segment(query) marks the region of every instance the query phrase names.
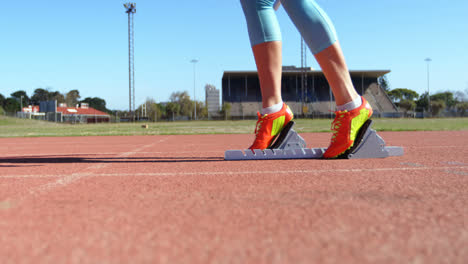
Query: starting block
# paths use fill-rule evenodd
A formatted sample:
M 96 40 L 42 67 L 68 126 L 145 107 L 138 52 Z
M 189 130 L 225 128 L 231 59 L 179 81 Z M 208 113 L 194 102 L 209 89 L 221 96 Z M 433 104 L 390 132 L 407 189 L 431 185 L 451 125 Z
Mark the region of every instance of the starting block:
M 261 150 L 257 149 L 253 150 L 229 150 L 225 151 L 225 160 L 267 160 L 290 159 L 321 159 L 327 148 L 306 148 L 306 142 L 293 128 L 295 122 L 291 121 L 286 126 L 269 149 Z M 355 159 L 378 158 L 384 158 L 392 156 L 402 156 L 404 153 L 403 147 L 385 146 L 385 141 L 371 128 L 372 120 L 368 119 L 358 132 L 354 146 L 338 157 L 342 159 Z

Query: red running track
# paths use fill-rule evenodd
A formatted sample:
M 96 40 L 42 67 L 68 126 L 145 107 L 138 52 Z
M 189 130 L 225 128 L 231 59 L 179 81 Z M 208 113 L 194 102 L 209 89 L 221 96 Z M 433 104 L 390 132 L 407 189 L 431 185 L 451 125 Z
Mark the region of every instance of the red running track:
M 465 263 L 468 258 L 468 131 L 452 132 L 395 132 L 379 133 L 389 145 L 404 146 L 406 156 L 375 160 L 223 161 L 224 149 L 242 149 L 251 141 L 252 135 L 156 136 L 112 137 L 28 138 L 0 139 L 0 263 Z M 326 147 L 330 134 L 303 134 L 310 147 Z

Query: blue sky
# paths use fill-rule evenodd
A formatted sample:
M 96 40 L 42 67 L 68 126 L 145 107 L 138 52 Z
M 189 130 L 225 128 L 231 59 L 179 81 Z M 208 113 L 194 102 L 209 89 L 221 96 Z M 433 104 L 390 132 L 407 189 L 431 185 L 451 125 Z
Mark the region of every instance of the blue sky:
M 128 66 L 127 17 L 123 5 L 126 1 L 113 0 L 83 1 L 18 1 L 3 1 L 0 19 L 0 74 L 0 93 L 7 96 L 18 90 L 25 90 L 30 96 L 36 88 L 47 88 L 65 93 L 73 89 L 78 89 L 83 97 L 100 97 L 106 100 L 109 109 L 128 109 Z M 468 91 L 468 0 L 442 0 L 394 0 L 372 1 L 316 0 L 334 22 L 350 70 L 389 69 L 390 88 L 408 88 L 421 93 L 427 90 L 426 63 L 424 59 L 430 56 L 430 93 L 442 91 Z M 187 91 L 193 96 L 193 65 L 189 62 L 194 58 L 200 59 L 196 67 L 196 100 L 204 100 L 204 84 L 212 84 L 220 89 L 223 71 L 234 70 L 255 70 L 244 17 L 238 0 L 170 1 L 138 0 L 135 18 L 135 57 L 136 105 L 142 104 L 148 96 L 158 101 L 167 101 L 171 93 L 177 91 Z M 283 36 L 283 64 L 300 66 L 300 36 L 282 8 L 277 13 Z M 320 69 L 310 53 L 307 58 L 309 66 Z

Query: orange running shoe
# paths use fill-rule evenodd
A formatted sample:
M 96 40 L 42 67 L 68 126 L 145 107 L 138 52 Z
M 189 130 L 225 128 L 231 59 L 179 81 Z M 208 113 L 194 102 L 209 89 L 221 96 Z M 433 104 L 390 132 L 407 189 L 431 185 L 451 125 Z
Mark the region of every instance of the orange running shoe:
M 362 98 L 362 105 L 354 110 L 348 111 L 339 111 L 335 112 L 336 117 L 332 123 L 331 129 L 333 133 L 330 144 L 323 156 L 325 158 L 336 158 L 352 147 L 356 138 L 357 134 L 359 130 L 366 121 L 371 117 L 373 112 L 370 104 L 366 101 L 364 97 L 360 97 Z
M 268 148 L 276 137 L 282 130 L 293 118 L 293 114 L 289 107 L 284 102 L 282 109 L 278 112 L 271 114 L 266 114 L 262 116 L 259 112 L 257 113 L 258 117 L 258 120 L 256 124 L 255 135 L 255 139 L 253 144 L 248 148 L 252 150 L 255 149 L 259 149 L 263 150 Z

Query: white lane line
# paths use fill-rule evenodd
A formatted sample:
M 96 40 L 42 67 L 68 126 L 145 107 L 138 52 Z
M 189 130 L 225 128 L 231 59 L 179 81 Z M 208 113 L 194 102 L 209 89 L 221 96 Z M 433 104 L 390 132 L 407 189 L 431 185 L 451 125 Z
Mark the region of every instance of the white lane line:
M 363 169 L 337 169 L 315 170 L 299 170 L 267 171 L 230 171 L 222 172 L 224 171 L 216 172 L 211 171 L 209 172 L 170 172 L 150 173 L 152 172 L 144 173 L 104 173 L 97 175 L 93 175 L 99 177 L 109 177 L 132 176 L 181 176 L 188 175 L 186 176 L 197 175 L 239 175 L 252 174 L 256 175 L 261 174 L 292 174 L 290 173 L 299 174 L 313 174 L 336 173 L 354 173 L 371 172 L 394 171 L 411 171 L 434 170 L 463 169 L 468 169 L 468 166 L 461 166 L 457 167 L 453 166 L 454 167 L 423 167 L 401 168 L 385 168 Z
M 59 177 L 59 179 L 53 182 L 48 183 L 30 188 L 14 197 L 9 197 L 1 201 L 0 202 L 0 210 L 5 210 L 14 208 L 19 206 L 23 202 L 28 199 L 37 197 L 41 195 L 49 192 L 60 187 L 63 187 L 75 182 L 83 178 L 97 175 L 91 171 L 87 172 L 89 170 L 96 170 L 104 168 L 110 164 L 96 164 L 82 170 L 82 171 Z M 165 141 L 170 137 L 166 137 L 156 142 L 142 146 L 131 151 L 122 153 L 116 157 L 128 157 L 139 152 L 140 151 Z M 4 176 L 0 176 L 0 178 L 8 178 Z M 23 178 L 25 178 L 23 174 Z
M 182 176 L 205 175 L 236 175 L 243 174 L 241 175 L 252 174 L 256 175 L 263 174 L 270 174 L 268 175 L 277 174 L 314 174 L 337 173 L 354 173 L 371 172 L 404 171 L 416 171 L 439 170 L 453 170 L 455 169 L 468 170 L 468 166 L 445 166 L 443 167 L 411 167 L 389 168 L 379 168 L 357 169 L 338 169 L 298 170 L 252 171 L 221 171 L 217 172 L 213 171 L 201 172 L 158 172 L 136 173 L 89 173 L 89 176 L 98 177 L 119 177 L 126 176 L 124 177 L 143 176 Z M 46 177 L 54 178 L 61 177 L 54 175 L 6 175 L 4 176 L 0 176 L 0 179 L 5 178 L 48 178 Z M 73 178 L 73 174 L 68 176 Z
M 431 146 L 406 146 L 403 148 L 413 148 L 424 149 L 441 148 L 459 148 L 466 149 L 466 146 L 462 143 L 463 144 L 452 146 L 439 145 Z

